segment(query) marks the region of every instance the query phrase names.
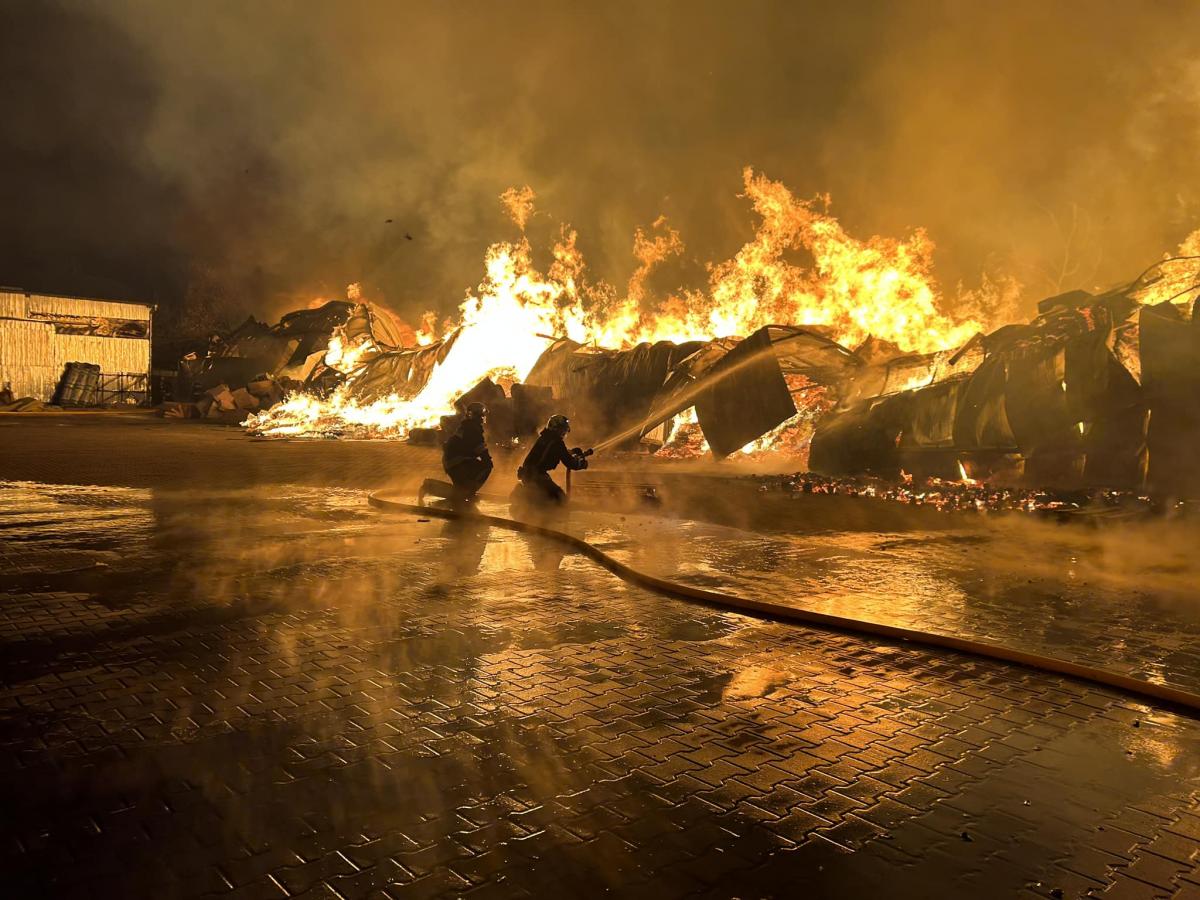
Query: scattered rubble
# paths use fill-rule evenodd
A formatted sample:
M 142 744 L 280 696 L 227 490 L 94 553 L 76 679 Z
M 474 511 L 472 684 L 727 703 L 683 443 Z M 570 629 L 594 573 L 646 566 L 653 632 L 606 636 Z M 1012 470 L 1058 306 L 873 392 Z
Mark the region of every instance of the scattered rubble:
M 573 416 L 579 440 L 607 450 L 638 450 L 668 457 L 785 451 L 822 475 L 837 479 L 866 477 L 900 485 L 906 476 L 932 488 L 904 502 L 994 506 L 1040 504 L 1023 493 L 994 496 L 975 484 L 1038 484 L 1064 490 L 1088 486 L 1166 496 L 1200 496 L 1200 470 L 1191 460 L 1200 438 L 1200 329 L 1188 298 L 1200 288 L 1199 276 L 1170 275 L 1171 295 L 1161 301 L 1152 289 L 1172 261 L 1168 258 L 1129 284 L 1096 296 L 1079 290 L 1042 300 L 1035 319 L 975 335 L 955 349 L 909 354 L 887 341 L 869 338 L 854 349 L 839 345 L 824 328 L 770 325 L 745 336 L 678 343 L 663 340 L 618 351 L 551 338 L 522 383 L 514 383 L 512 370 L 496 369 L 456 400 L 460 404 L 478 399 L 488 404 L 493 441 L 503 445 L 533 433 L 551 410 Z M 461 328 L 426 346 L 408 346 L 385 312 L 366 303 L 335 302 L 285 315 L 275 327 L 250 320 L 200 358 L 184 359 L 191 387 L 187 399 L 164 410 L 164 416 L 245 422 L 253 433 L 315 437 L 403 438 L 432 445 L 455 423 L 450 400 L 457 395 L 441 367 L 466 332 Z M 422 396 L 433 382 L 435 399 Z
M 6 403 L 0 404 L 0 411 L 7 412 L 29 412 L 56 411 L 62 408 L 51 404 L 46 404 L 34 397 L 23 397 Z
M 798 472 L 790 475 L 764 476 L 744 476 L 759 485 L 760 491 L 781 493 L 785 495 L 830 495 L 932 507 L 941 511 L 992 513 L 1016 512 L 1049 515 L 1067 515 L 1076 514 L 1133 515 L 1162 513 L 1189 514 L 1194 512 L 1197 504 L 1177 500 L 1164 503 L 1145 493 L 1095 488 L 1071 490 L 1009 486 L 993 486 L 971 481 L 946 481 L 935 478 L 914 485 L 912 479 L 892 482 L 879 478 L 856 476 L 834 477 L 808 472 Z
M 1147 488 L 1159 494 L 1200 496 L 1200 471 L 1189 462 L 1200 439 L 1200 417 L 1195 399 L 1200 392 L 1200 329 L 1185 303 L 1139 304 L 1138 282 L 1096 297 L 1080 290 L 1041 301 L 1037 318 L 978 336 L 953 353 L 897 357 L 867 368 L 843 386 L 838 408 L 818 424 L 812 443 L 811 468 L 829 475 L 867 474 L 898 480 L 903 470 L 917 477 L 1042 484 L 1066 487 L 1093 485 L 1122 489 Z
M 191 418 L 179 409 L 181 403 L 197 403 L 200 418 L 208 417 L 211 403 L 203 398 L 218 389 L 237 396 L 232 400 L 221 397 L 219 412 L 243 411 L 252 412 L 268 409 L 281 401 L 288 392 L 325 393 L 337 386 L 352 372 L 380 356 L 400 350 L 403 338 L 401 327 L 385 309 L 364 302 L 331 301 L 316 308 L 300 310 L 285 315 L 273 327 L 251 317 L 229 334 L 211 337 L 206 353 L 190 353 L 181 360 L 174 390 L 175 399 L 169 417 Z

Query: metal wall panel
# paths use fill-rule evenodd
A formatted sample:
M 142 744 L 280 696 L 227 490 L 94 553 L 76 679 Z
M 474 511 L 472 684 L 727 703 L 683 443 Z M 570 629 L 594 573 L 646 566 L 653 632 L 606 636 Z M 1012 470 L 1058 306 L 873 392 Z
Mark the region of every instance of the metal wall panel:
M 29 312 L 55 313 L 76 316 L 91 316 L 149 321 L 152 313 L 150 306 L 106 301 L 8 292 L 0 292 L 0 385 L 10 384 L 15 397 L 31 396 L 49 403 L 67 362 L 85 362 L 99 365 L 104 374 L 143 373 L 149 372 L 151 343 L 149 338 L 121 338 L 56 333 L 52 323 L 28 320 Z
M 774 352 L 768 329 L 762 328 L 746 338 L 727 354 L 713 367 L 711 385 L 698 396 L 695 405 L 697 417 L 714 457 L 723 458 L 761 436 L 796 414 L 796 409 Z
M 34 294 L 27 296 L 27 307 L 30 312 L 55 313 L 78 316 L 96 316 L 144 321 L 149 321 L 151 316 L 151 308 L 145 305 L 102 300 Z
M 0 317 L 11 317 L 22 318 L 26 317 L 26 295 L 18 292 L 12 292 L 0 290 Z

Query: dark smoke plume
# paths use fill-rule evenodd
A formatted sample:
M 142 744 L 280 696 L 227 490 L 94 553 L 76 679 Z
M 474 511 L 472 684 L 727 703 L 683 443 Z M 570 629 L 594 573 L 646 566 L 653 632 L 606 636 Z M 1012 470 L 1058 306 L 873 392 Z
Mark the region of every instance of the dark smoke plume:
M 530 184 L 538 193 L 539 213 L 529 227 L 535 242 L 569 220 L 594 271 L 620 284 L 630 275 L 632 230 L 665 213 L 687 243 L 686 263 L 658 279 L 703 279 L 702 261 L 730 256 L 754 226 L 747 205 L 736 197 L 744 164 L 787 183 L 798 196 L 826 192 L 852 234 L 901 234 L 924 225 L 938 244 L 939 276 L 946 287 L 1001 269 L 1027 284 L 1027 303 L 1051 292 L 1127 279 L 1200 224 L 1200 68 L 1194 47 L 1200 4 L 1103 2 L 601 3 L 177 2 L 5 3 L 0 12 L 0 282 L 35 288 L 123 295 L 266 314 L 341 291 L 352 280 L 407 315 L 431 306 L 446 313 L 478 279 L 485 245 L 513 234 L 495 198 L 508 186 Z

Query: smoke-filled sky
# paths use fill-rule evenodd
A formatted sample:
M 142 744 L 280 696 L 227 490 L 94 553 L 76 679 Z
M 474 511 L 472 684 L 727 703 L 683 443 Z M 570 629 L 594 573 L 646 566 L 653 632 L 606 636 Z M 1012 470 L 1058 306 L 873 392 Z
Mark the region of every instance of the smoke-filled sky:
M 529 184 L 539 195 L 534 240 L 570 221 L 594 270 L 619 284 L 630 275 L 632 231 L 663 213 L 682 233 L 690 263 L 660 277 L 704 278 L 698 262 L 731 256 L 753 229 L 749 205 L 737 196 L 746 164 L 788 184 L 798 196 L 830 192 L 834 210 L 854 235 L 900 235 L 924 225 L 936 243 L 938 273 L 948 291 L 987 270 L 1008 272 L 1028 285 L 1027 303 L 1056 290 L 1128 280 L 1200 224 L 1200 4 L 1105 2 L 602 2 L 223 2 L 13 2 L 0 7 L 0 283 L 40 289 L 146 298 L 171 307 L 199 276 L 226 285 L 248 312 L 273 313 L 357 281 L 402 313 L 451 308 L 480 280 L 485 246 L 515 234 L 496 198 L 507 186 Z

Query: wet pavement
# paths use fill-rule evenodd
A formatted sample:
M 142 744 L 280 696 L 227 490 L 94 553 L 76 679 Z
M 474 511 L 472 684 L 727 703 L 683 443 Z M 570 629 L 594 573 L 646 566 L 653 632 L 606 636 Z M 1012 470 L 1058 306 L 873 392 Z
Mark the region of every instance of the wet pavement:
M 557 546 L 494 528 L 373 513 L 359 490 L 271 482 L 245 488 L 192 491 L 157 486 L 140 472 L 137 487 L 5 483 L 0 491 L 0 803 L 5 895 L 137 897 L 595 896 L 1190 897 L 1200 896 L 1200 723 L 1075 681 L 971 658 L 774 623 L 670 600 L 627 585 Z M 1152 585 L 1124 572 L 1096 575 L 1096 554 L 1080 556 L 1079 591 L 1063 589 L 1057 547 L 1040 534 L 985 567 L 976 562 L 981 544 L 1003 550 L 1001 534 L 755 535 L 714 526 L 583 514 L 576 525 L 635 565 L 703 583 L 819 599 L 827 610 L 937 616 L 944 627 L 999 634 L 998 611 L 1021 600 L 1021 585 L 1054 584 L 1014 630 L 1039 641 L 1081 645 L 1109 630 L 1131 642 L 1139 619 L 1166 618 L 1142 649 L 1163 678 L 1185 677 L 1192 638 L 1165 537 L 1150 542 L 1164 569 Z M 1082 608 L 1092 594 L 1105 596 L 1105 612 Z
M 911 530 L 900 533 L 833 529 L 802 534 L 764 533 L 657 515 L 615 514 L 578 509 L 557 523 L 636 569 L 690 585 L 861 620 L 972 639 L 1075 662 L 1200 694 L 1200 538 L 1196 523 L 1157 521 L 1116 523 L 1097 527 L 1057 524 L 1018 514 L 993 517 L 943 513 L 944 526 L 936 531 Z M 506 516 L 507 508 L 494 503 L 488 510 Z

